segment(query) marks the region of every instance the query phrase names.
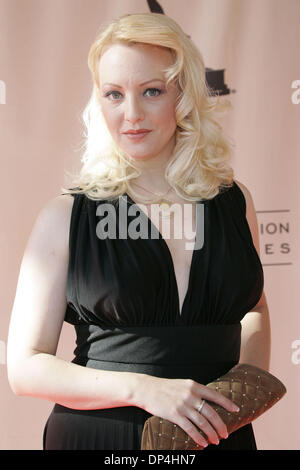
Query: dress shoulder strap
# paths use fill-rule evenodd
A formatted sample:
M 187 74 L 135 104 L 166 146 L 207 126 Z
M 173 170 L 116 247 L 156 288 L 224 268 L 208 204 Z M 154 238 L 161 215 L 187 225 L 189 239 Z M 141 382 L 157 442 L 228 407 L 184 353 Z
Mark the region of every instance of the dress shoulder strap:
M 246 217 L 246 200 L 243 192 L 239 186 L 235 181 L 233 181 L 234 197 L 244 216 L 245 215 Z

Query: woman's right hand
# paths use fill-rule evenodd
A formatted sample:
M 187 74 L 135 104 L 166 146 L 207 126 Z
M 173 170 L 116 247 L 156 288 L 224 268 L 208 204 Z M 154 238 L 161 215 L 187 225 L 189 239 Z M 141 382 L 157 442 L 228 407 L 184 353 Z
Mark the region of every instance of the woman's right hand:
M 207 402 L 204 403 L 200 414 L 197 410 L 203 399 L 216 403 L 230 412 L 237 412 L 239 409 L 235 404 L 220 393 L 213 390 L 191 379 L 169 379 L 144 375 L 145 379 L 142 386 L 140 387 L 142 395 L 141 400 L 142 408 L 151 414 L 168 420 L 178 425 L 200 446 L 205 447 L 210 443 L 219 444 L 219 438 L 228 438 L 227 427 L 218 414 Z M 197 428 L 199 428 L 206 435 L 208 442 L 207 442 Z

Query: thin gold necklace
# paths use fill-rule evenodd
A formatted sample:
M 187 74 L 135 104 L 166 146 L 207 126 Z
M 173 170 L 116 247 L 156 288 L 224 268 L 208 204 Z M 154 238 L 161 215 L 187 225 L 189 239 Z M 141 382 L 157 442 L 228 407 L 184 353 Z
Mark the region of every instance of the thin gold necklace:
M 136 183 L 134 183 L 136 186 L 141 188 L 148 192 L 157 196 L 160 198 L 153 203 L 158 203 L 159 207 L 160 210 L 164 212 L 170 212 L 170 206 L 174 203 L 164 197 L 171 191 L 172 187 L 171 186 L 165 194 L 159 194 L 152 191 L 150 191 L 145 188 L 141 186 Z M 154 202 L 152 201 L 151 201 L 152 203 Z

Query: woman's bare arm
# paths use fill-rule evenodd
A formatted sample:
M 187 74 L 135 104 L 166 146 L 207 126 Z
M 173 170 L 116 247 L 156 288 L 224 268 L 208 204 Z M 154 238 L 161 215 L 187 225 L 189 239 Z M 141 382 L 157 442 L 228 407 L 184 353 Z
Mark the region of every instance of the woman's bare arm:
M 248 363 L 269 371 L 270 363 L 271 337 L 270 316 L 265 292 L 263 292 L 259 301 L 254 308 L 244 316 L 241 322 L 242 326 L 241 351 L 240 358 L 240 363 Z M 238 181 L 235 180 L 244 194 L 246 205 L 246 216 L 251 233 L 253 242 L 258 255 L 260 257 L 260 248 L 258 226 L 256 213 L 252 196 L 247 187 Z
M 271 338 L 269 314 L 268 306 L 266 304 L 260 307 L 256 307 L 253 311 L 247 313 L 241 322 L 242 326 L 242 335 L 241 348 L 240 363 L 248 363 L 269 371 L 270 365 L 270 352 Z
M 62 195 L 51 200 L 41 211 L 37 218 L 27 243 L 20 270 L 15 298 L 10 321 L 7 352 L 7 366 L 9 382 L 14 394 L 34 396 L 58 403 L 71 408 L 80 409 L 96 409 L 129 405 L 136 402 L 135 393 L 139 388 L 138 383 L 142 378 L 143 374 L 99 370 L 88 368 L 65 361 L 55 356 L 66 310 L 66 287 L 69 251 L 69 229 L 73 198 L 69 195 Z

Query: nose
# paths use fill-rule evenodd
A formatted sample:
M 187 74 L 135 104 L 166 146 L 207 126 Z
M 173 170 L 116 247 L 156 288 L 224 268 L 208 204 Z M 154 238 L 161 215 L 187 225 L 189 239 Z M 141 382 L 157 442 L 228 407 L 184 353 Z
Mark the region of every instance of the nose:
M 125 100 L 124 115 L 125 120 L 133 123 L 136 122 L 140 120 L 144 120 L 144 111 L 141 103 L 140 102 L 139 98 L 136 96 L 130 95 L 132 96 L 128 96 Z

